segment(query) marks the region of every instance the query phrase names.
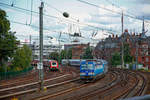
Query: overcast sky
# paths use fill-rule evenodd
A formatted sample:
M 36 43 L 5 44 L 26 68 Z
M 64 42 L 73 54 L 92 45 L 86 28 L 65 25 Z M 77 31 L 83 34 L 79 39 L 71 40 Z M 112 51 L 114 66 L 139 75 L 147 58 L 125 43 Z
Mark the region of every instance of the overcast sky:
M 88 38 L 91 38 L 93 32 L 98 32 L 98 34 L 94 37 L 92 38 L 97 39 L 101 39 L 107 37 L 109 33 L 105 31 L 105 29 L 110 30 L 117 31 L 112 33 L 120 35 L 121 33 L 121 15 L 119 14 L 113 13 L 101 8 L 104 8 L 112 10 L 115 12 L 117 12 L 121 13 L 122 11 L 126 14 L 130 15 L 134 17 L 141 18 L 144 16 L 145 20 L 149 21 L 150 23 L 150 0 L 82 0 L 99 6 L 99 8 L 80 2 L 77 0 L 33 0 L 33 6 L 32 10 L 38 12 L 39 12 L 40 1 L 44 1 L 44 14 L 51 16 L 55 16 L 58 18 L 53 18 L 45 16 L 44 17 L 44 42 L 53 43 L 58 43 L 57 41 L 61 31 L 66 33 L 70 32 L 71 33 L 78 32 L 79 27 L 80 29 L 83 37 L 87 38 L 88 39 L 81 38 L 81 42 L 91 42 L 93 41 Z M 18 39 L 22 41 L 29 40 L 29 35 L 33 36 L 32 37 L 32 42 L 37 41 L 38 41 L 39 29 L 31 26 L 24 25 L 13 23 L 12 22 L 12 21 L 21 22 L 21 23 L 33 25 L 39 27 L 39 15 L 34 13 L 32 13 L 32 18 L 31 16 L 31 12 L 28 12 L 16 9 L 14 7 L 10 7 L 3 4 L 0 4 L 0 8 L 6 11 L 7 13 L 8 19 L 10 20 L 11 24 L 11 31 L 17 31 L 16 35 Z M 128 29 L 130 33 L 130 31 L 141 32 L 142 30 L 142 21 L 140 20 L 134 19 L 124 16 L 124 29 Z M 26 9 L 31 10 L 31 4 L 32 0 L 0 0 L 0 3 L 4 3 L 10 5 L 12 5 Z M 64 35 L 61 35 L 62 40 L 66 42 L 64 43 L 70 43 L 68 42 L 73 40 L 68 35 L 62 34 Z M 68 12 L 70 16 L 68 17 L 70 18 L 65 18 L 62 16 L 62 12 Z M 145 26 L 146 30 L 150 30 L 150 24 L 145 22 Z M 87 26 L 87 24 L 92 25 L 96 27 L 99 27 L 99 29 Z M 49 37 L 47 36 L 51 36 L 54 37 L 51 41 Z M 76 20 L 79 20 L 79 23 L 76 23 Z M 147 35 L 150 35 L 150 32 L 148 31 Z M 67 21 L 70 20 L 72 21 Z

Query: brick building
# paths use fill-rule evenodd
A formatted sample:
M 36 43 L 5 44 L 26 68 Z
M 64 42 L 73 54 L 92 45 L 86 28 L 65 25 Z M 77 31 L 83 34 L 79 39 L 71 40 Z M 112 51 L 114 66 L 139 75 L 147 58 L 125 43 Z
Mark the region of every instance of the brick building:
M 130 52 L 132 57 L 133 55 L 135 61 L 137 56 L 137 60 L 138 64 L 142 64 L 143 66 L 149 68 L 150 70 L 150 37 L 148 37 L 144 34 L 146 33 L 144 27 L 144 20 L 143 23 L 142 33 L 138 34 L 138 35 L 134 33 L 129 33 L 128 30 L 125 30 L 125 31 L 122 35 L 118 37 L 118 35 L 114 36 L 115 35 L 110 36 L 104 40 L 100 41 L 95 48 L 94 53 L 96 57 L 96 58 L 100 58 L 105 59 L 110 63 L 111 57 L 112 59 L 112 54 L 116 52 L 120 52 L 121 55 L 121 53 L 122 39 L 124 42 L 125 43 L 129 44 Z
M 71 48 L 72 48 L 72 59 L 80 59 L 80 58 L 84 52 L 84 50 L 90 45 L 88 44 L 65 44 L 64 47 L 65 50 L 67 50 Z

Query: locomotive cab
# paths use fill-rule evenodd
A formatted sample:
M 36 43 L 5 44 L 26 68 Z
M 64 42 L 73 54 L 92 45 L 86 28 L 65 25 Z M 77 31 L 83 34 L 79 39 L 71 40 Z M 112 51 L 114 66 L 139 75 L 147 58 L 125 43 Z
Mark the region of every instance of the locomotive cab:
M 49 66 L 50 70 L 58 70 L 58 68 L 59 66 L 57 61 L 53 60 L 51 61 L 50 62 L 50 68 Z
M 83 80 L 87 80 L 85 81 L 92 80 L 93 80 L 94 74 L 94 65 L 95 63 L 91 61 L 82 61 L 80 67 L 80 79 Z
M 86 82 L 93 81 L 100 78 L 104 77 L 106 72 L 107 72 L 107 66 L 106 68 L 107 63 L 105 63 L 101 60 L 95 59 L 97 60 L 92 60 L 94 59 L 90 60 L 82 61 L 80 65 L 80 79 L 86 81 Z

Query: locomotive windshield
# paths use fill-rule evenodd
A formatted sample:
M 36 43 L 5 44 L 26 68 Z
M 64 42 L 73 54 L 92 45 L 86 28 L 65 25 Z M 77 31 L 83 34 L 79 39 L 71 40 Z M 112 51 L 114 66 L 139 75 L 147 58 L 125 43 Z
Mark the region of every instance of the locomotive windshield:
M 55 66 L 57 65 L 56 62 L 52 62 L 52 65 Z
M 93 69 L 93 64 L 82 64 L 81 67 L 82 70 L 84 70 L 91 69 L 89 70 Z
M 86 64 L 82 64 L 81 67 L 82 71 L 83 70 L 87 69 L 87 65 Z
M 88 64 L 87 67 L 88 65 L 88 69 L 91 69 L 89 70 L 93 69 L 93 64 Z

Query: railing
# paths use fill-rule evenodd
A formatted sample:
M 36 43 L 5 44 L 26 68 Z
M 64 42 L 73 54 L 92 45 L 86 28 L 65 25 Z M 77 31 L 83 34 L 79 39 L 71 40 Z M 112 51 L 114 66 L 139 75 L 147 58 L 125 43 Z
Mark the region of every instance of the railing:
M 33 69 L 32 65 L 31 67 L 26 68 L 20 71 L 14 71 L 4 72 L 0 72 L 0 80 L 7 79 L 18 76 L 24 74 L 25 74 Z

